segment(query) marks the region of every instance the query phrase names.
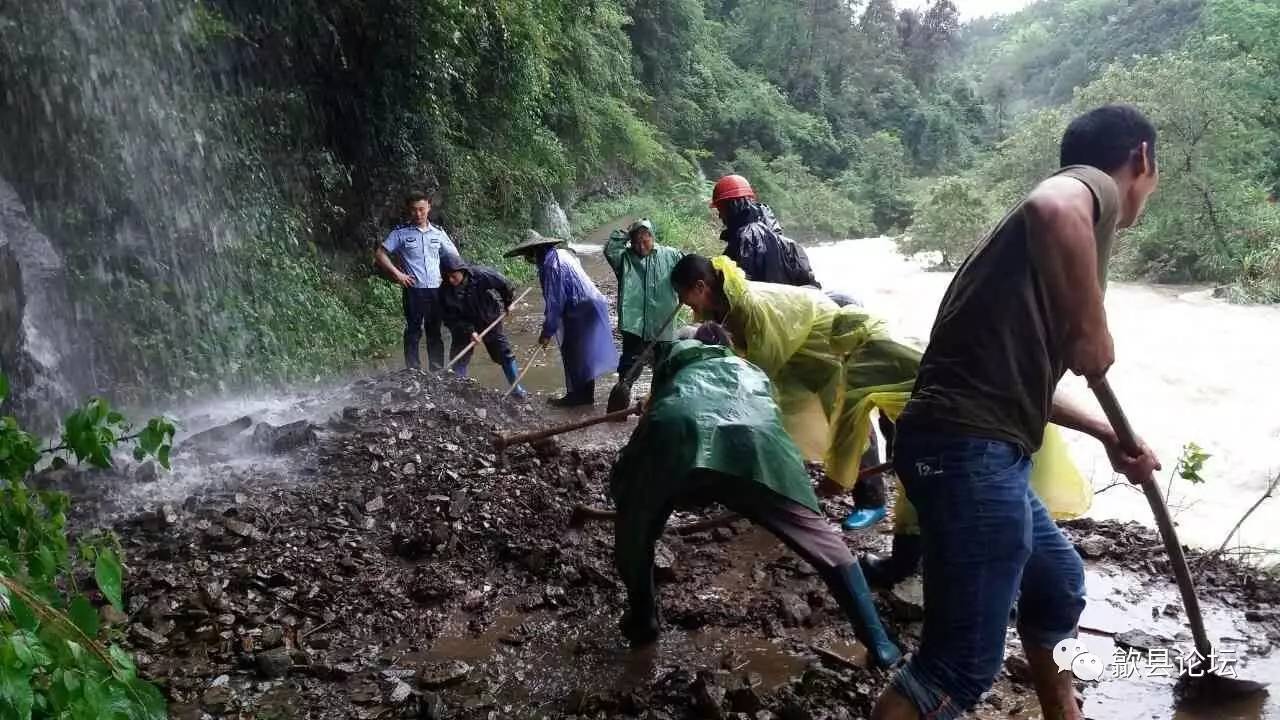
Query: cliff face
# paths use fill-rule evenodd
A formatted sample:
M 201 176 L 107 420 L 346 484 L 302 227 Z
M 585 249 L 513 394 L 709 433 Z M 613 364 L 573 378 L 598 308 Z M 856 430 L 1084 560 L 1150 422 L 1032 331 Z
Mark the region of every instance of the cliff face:
M 61 413 L 71 407 L 86 384 L 87 368 L 76 365 L 73 343 L 74 314 L 67 293 L 66 271 L 62 260 L 50 240 L 35 228 L 16 192 L 6 181 L 0 178 L 0 369 L 10 378 L 11 396 L 0 409 L 15 416 L 28 427 L 39 430 L 50 428 Z

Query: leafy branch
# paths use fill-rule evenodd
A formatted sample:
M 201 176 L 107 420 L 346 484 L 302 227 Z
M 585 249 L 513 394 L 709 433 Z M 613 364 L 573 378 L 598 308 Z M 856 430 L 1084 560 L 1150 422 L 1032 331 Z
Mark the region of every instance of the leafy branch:
M 98 609 L 74 582 L 77 571 L 91 565 L 97 590 L 117 611 L 124 611 L 124 570 L 117 539 L 101 534 L 81 541 L 73 554 L 65 525 L 70 502 L 66 493 L 31 490 L 25 482 L 43 458 L 52 456 L 51 467 L 60 468 L 72 462 L 98 468 L 111 467 L 113 450 L 131 444 L 135 459 L 154 457 L 167 468 L 175 427 L 165 418 L 154 418 L 137 432 L 103 400 L 95 397 L 65 418 L 59 444 L 41 450 L 36 439 L 20 427 L 14 417 L 0 417 L 0 715 L 27 720 L 33 717 L 94 717 L 151 720 L 165 717 L 165 700 L 156 688 L 138 677 L 132 659 L 110 639 L 119 631 L 102 627 Z M 0 401 L 10 392 L 7 378 L 0 373 Z

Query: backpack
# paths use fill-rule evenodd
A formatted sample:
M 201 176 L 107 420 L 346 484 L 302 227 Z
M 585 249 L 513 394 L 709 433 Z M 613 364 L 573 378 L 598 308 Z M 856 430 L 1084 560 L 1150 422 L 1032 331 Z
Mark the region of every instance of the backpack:
M 810 262 L 804 249 L 793 240 L 780 234 L 775 234 L 778 244 L 778 251 L 781 268 L 786 277 L 788 284 L 800 286 L 808 285 L 821 289 L 820 285 L 814 276 Z

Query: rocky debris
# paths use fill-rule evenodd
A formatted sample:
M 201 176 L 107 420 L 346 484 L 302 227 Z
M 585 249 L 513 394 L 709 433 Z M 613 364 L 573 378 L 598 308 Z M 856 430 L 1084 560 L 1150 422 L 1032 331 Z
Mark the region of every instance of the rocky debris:
M 224 684 L 214 686 L 207 689 L 201 696 L 201 703 L 205 709 L 215 713 L 220 713 L 226 711 L 231 705 L 235 698 L 235 693 Z
M 1080 555 L 1087 560 L 1094 560 L 1103 558 L 1110 554 L 1114 548 L 1114 542 L 1108 538 L 1095 534 L 1076 542 L 1075 546 Z
M 725 532 L 663 538 L 654 557 L 663 630 L 661 666 L 642 668 L 644 653 L 628 653 L 617 629 L 627 598 L 613 565 L 613 525 L 602 521 L 569 528 L 571 509 L 578 504 L 609 508 L 607 481 L 614 451 L 563 448 L 553 460 L 526 446 L 509 448 L 501 468 L 489 441 L 494 432 L 549 424 L 527 405 L 507 403 L 473 385 L 408 371 L 356 384 L 352 408 L 315 440 L 271 462 L 315 468 L 298 482 L 267 482 L 257 473 L 174 505 L 155 504 L 115 525 L 129 564 L 128 615 L 115 618 L 144 675 L 161 681 L 176 717 L 235 714 L 278 706 L 317 720 L 398 716 L 474 720 L 521 716 L 520 709 L 537 706 L 549 717 L 719 717 L 836 719 L 866 717 L 884 678 L 851 662 L 808 668 L 776 688 L 742 676 L 748 657 L 709 648 L 701 656 L 681 630 L 698 629 L 722 647 L 757 647 L 763 633 L 777 652 L 810 655 L 810 641 L 853 647 L 852 631 L 817 574 L 762 530 L 743 524 L 727 543 Z M 1115 542 L 1114 558 L 1136 556 L 1142 542 L 1121 526 L 1094 524 L 1087 531 Z M 1279 596 L 1260 578 L 1238 587 L 1240 606 L 1270 610 Z M 912 615 L 896 607 L 882 616 L 892 624 Z M 1258 638 L 1277 630 L 1268 619 L 1257 626 Z M 711 516 L 711 509 L 672 522 Z
M 781 592 L 776 596 L 780 615 L 785 625 L 792 627 L 807 625 L 812 617 L 812 610 L 807 602 L 794 593 L 788 592 Z
M 922 577 L 916 575 L 899 582 L 890 590 L 886 594 L 889 605 L 894 618 L 900 622 L 913 622 L 922 621 L 924 617 L 924 595 Z
M 307 445 L 314 444 L 318 438 L 315 427 L 310 421 L 302 420 L 280 426 L 274 426 L 261 421 L 254 429 L 252 440 L 253 446 L 261 452 L 280 454 Z
M 674 554 L 668 546 L 662 542 L 658 542 L 655 547 L 654 564 L 654 576 L 656 581 L 665 583 L 675 581 L 677 577 L 677 562 Z
M 1126 648 L 1130 648 L 1147 652 L 1151 650 L 1168 646 L 1172 641 L 1168 639 L 1156 637 L 1142 630 L 1135 629 L 1115 634 L 1114 639 L 1116 645 Z
M 440 689 L 463 681 L 471 670 L 469 664 L 456 660 L 451 660 L 424 665 L 417 672 L 417 680 L 422 687 L 430 689 Z
M 265 679 L 275 679 L 287 676 L 292 666 L 292 657 L 286 649 L 278 648 L 257 654 L 255 658 L 255 666 L 259 674 Z
M 151 460 L 147 460 L 139 465 L 133 472 L 133 479 L 139 483 L 148 483 L 155 482 L 159 477 L 159 467 L 155 461 Z
M 253 425 L 253 419 L 249 416 L 243 416 L 230 422 L 210 428 L 195 434 L 180 443 L 177 449 L 184 451 L 206 452 L 220 450 L 237 438 L 240 434 Z
M 1032 681 L 1032 672 L 1029 664 L 1025 658 L 1021 656 L 1010 654 L 1005 658 L 1004 667 L 1006 673 L 1013 682 L 1018 684 L 1029 685 Z

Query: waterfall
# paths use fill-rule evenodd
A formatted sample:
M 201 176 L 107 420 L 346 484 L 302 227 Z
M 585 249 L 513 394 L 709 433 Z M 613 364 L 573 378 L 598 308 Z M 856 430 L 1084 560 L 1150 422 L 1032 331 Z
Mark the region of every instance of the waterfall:
M 78 381 L 67 385 L 72 393 L 109 389 L 127 398 L 141 396 L 147 384 L 171 371 L 152 364 L 171 362 L 123 329 L 126 325 L 195 345 L 218 321 L 211 298 L 234 278 L 224 252 L 254 221 L 237 211 L 225 168 L 239 153 L 224 121 L 226 101 L 216 102 L 211 73 L 194 55 L 216 21 L 201 4 L 187 0 L 101 0 L 91 3 L 64 0 L 50 3 L 4 3 L 0 10 L 0 68 L 0 143 L 0 176 L 13 183 L 37 227 L 49 238 L 41 246 L 50 263 L 64 264 L 69 302 L 51 304 L 39 312 L 47 337 L 76 337 L 75 346 L 58 350 L 74 362 Z M 2 311 L 11 315 L 24 310 L 6 300 Z

